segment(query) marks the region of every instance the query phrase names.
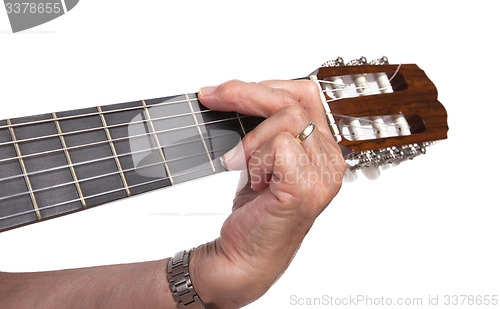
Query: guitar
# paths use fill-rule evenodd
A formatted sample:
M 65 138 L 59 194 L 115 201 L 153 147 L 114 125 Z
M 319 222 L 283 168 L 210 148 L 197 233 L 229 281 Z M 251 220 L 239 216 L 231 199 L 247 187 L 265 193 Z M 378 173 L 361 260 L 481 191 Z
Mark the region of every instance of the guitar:
M 231 112 L 218 112 L 207 109 L 198 101 L 196 93 L 180 95 L 4 120 L 0 120 L 0 231 L 3 231 L 82 210 L 111 201 L 225 171 L 219 158 L 234 146 L 263 119 Z M 369 62 L 362 57 L 345 64 L 341 58 L 328 62 L 304 79 L 310 79 L 317 84 L 333 137 L 341 147 L 348 166 L 353 171 L 402 162 L 424 153 L 430 142 L 447 138 L 447 112 L 438 100 L 435 86 L 418 66 L 412 64 L 389 65 L 385 57 Z

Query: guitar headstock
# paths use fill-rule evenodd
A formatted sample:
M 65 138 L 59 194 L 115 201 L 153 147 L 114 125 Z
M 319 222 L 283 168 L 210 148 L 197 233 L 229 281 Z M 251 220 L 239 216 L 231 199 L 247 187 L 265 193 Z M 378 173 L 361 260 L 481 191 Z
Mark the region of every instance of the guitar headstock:
M 343 148 L 345 157 L 352 170 L 404 161 L 424 153 L 428 144 L 437 140 L 446 139 L 448 130 L 446 110 L 438 100 L 436 88 L 426 75 L 417 65 L 411 64 L 389 65 L 386 57 L 369 62 L 362 57 L 346 63 L 340 58 L 326 63 L 311 75 L 320 88 L 324 104 L 334 137 Z

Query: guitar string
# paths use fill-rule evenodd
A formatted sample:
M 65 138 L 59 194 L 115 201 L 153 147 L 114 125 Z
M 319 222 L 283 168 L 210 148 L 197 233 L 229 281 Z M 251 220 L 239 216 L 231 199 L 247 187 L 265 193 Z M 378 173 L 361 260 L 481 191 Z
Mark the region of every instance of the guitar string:
M 144 109 L 143 105 L 134 107 L 124 108 L 113 110 L 98 112 L 94 112 L 78 115 L 58 117 L 58 121 L 68 120 L 88 117 L 93 116 L 98 116 L 102 114 L 109 114 L 113 113 Z M 10 125 L 6 125 L 0 126 L 0 129 L 4 129 L 13 128 L 21 126 L 27 126 L 36 124 L 47 123 L 53 122 L 54 120 L 52 117 L 51 119 L 47 119 L 32 121 L 24 123 L 19 123 Z M 190 100 L 184 99 L 175 101 L 169 101 L 150 105 L 147 107 L 152 107 L 163 106 L 188 102 Z M 156 99 L 151 99 L 149 100 L 144 100 L 147 104 L 147 102 Z M 193 98 L 191 101 L 198 100 Z M 183 96 L 182 94 L 177 96 Z M 136 102 L 141 102 L 140 100 Z
M 402 63 L 400 63 L 393 74 L 392 74 L 390 78 L 388 78 L 388 85 L 383 87 L 378 86 L 370 92 L 363 94 L 366 95 L 382 94 L 382 90 L 388 89 L 391 88 L 392 90 L 392 86 L 391 82 L 396 76 L 400 70 L 402 66 Z M 324 80 L 318 80 L 319 83 L 333 84 L 341 87 L 341 89 L 323 89 L 322 91 L 323 93 L 328 92 L 335 92 L 342 91 L 348 87 L 349 85 L 342 82 L 342 83 L 332 81 Z M 332 102 L 343 99 L 345 98 L 334 98 L 324 101 L 327 103 Z M 363 90 L 367 87 L 361 86 L 356 86 L 358 87 L 354 87 L 354 90 Z M 382 72 L 376 72 L 379 73 L 383 73 L 387 74 L 388 73 Z M 353 98 L 352 96 L 350 97 L 344 97 L 347 98 Z M 364 76 L 368 75 L 365 72 Z M 352 75 L 346 75 L 350 77 Z M 340 78 L 343 76 L 337 76 Z M 380 93 L 376 92 L 379 91 Z
M 370 92 L 365 92 L 364 91 L 363 96 L 365 96 L 380 94 L 385 94 L 381 92 L 376 92 L 378 91 L 386 89 L 392 88 L 392 86 L 386 86 L 384 87 L 380 87 L 376 89 L 370 90 L 368 91 Z M 352 98 L 359 97 L 359 95 L 355 96 L 348 96 L 337 98 L 337 97 L 325 100 L 326 103 L 334 102 L 339 100 Z M 329 92 L 339 92 L 349 88 L 344 88 L 342 89 L 323 90 L 322 92 L 326 93 Z M 361 86 L 359 87 L 353 87 L 352 89 L 356 90 L 360 89 L 364 89 L 366 88 Z
M 188 125 L 174 128 L 161 130 L 157 130 L 154 132 L 150 132 L 141 134 L 126 136 L 118 138 L 107 139 L 102 141 L 92 142 L 94 143 L 81 144 L 68 147 L 64 147 L 56 149 L 18 156 L 5 158 L 0 160 L 0 163 L 3 163 L 7 161 L 18 159 L 24 159 L 33 157 L 41 155 L 46 155 L 58 152 L 77 149 L 81 148 L 94 146 L 111 142 L 123 141 L 132 138 L 136 138 L 159 133 L 165 133 L 189 128 L 196 127 L 196 123 L 191 125 Z M 199 123 L 201 125 L 207 125 L 238 119 L 238 115 L 234 117 Z M 244 118 L 249 116 L 242 115 L 239 118 Z
M 31 172 L 27 174 L 28 177 L 48 172 L 58 171 L 57 170 L 80 166 L 88 164 L 95 163 L 116 158 L 118 158 L 150 151 L 151 150 L 156 150 L 165 148 L 172 147 L 180 146 L 201 141 L 201 139 L 199 140 L 188 141 L 171 144 L 167 146 L 162 146 L 162 145 L 145 149 L 120 154 L 115 156 L 113 155 L 106 157 L 74 163 L 36 171 Z M 212 137 L 207 137 L 203 139 L 207 140 L 210 139 L 214 139 L 226 136 L 235 132 L 237 133 L 242 131 L 240 130 L 235 130 L 227 133 Z M 20 174 L 18 175 L 14 175 L 2 178 L 0 178 L 0 182 L 14 179 L 24 177 L 24 174 Z
M 391 83 L 392 81 L 400 70 L 402 66 L 402 63 L 399 63 L 399 64 L 395 71 L 391 76 L 392 77 L 388 78 L 389 85 L 388 85 L 384 87 L 379 87 L 377 84 L 378 88 L 374 91 L 378 90 L 379 91 L 387 89 L 389 89 L 389 87 L 392 87 Z M 324 80 L 318 80 L 318 82 L 330 84 L 338 85 L 342 87 L 348 87 L 348 85 L 342 82 L 342 83 L 332 81 Z M 326 90 L 322 90 L 322 92 L 335 91 L 340 91 L 344 89 L 330 89 L 332 90 L 324 89 Z M 365 87 L 355 87 L 354 89 L 356 90 L 361 89 L 365 89 Z M 376 72 L 375 73 L 371 73 L 369 74 L 382 73 L 388 74 L 385 72 Z M 351 77 L 351 75 L 342 75 L 345 76 Z M 368 73 L 364 73 L 365 77 Z M 336 76 L 340 78 L 343 76 Z M 377 94 L 379 93 L 374 93 Z
M 57 136 L 72 134 L 86 132 L 97 130 L 104 128 L 109 128 L 139 123 L 144 123 L 148 120 L 143 120 L 121 124 L 95 128 L 91 128 L 84 130 L 80 130 L 69 132 L 62 134 L 57 134 L 22 140 L 18 140 L 15 142 L 8 142 L 11 143 L 17 143 L 25 141 L 32 141 L 36 139 L 41 139 L 51 137 L 59 137 Z M 193 113 L 183 113 L 184 114 L 173 115 L 152 119 L 157 120 L 163 119 L 180 117 L 185 116 L 192 115 Z M 37 155 L 47 154 L 52 153 L 49 151 L 45 152 L 31 154 L 22 156 L 24 158 Z M 166 104 L 171 104 L 183 102 L 188 102 L 195 99 L 188 99 L 186 100 L 177 101 L 169 102 L 163 102 Z M 75 145 L 74 148 L 88 146 L 93 146 L 97 143 L 90 143 L 92 144 Z M 357 117 L 348 116 L 337 114 L 332 114 L 336 116 L 347 118 L 356 119 Z M 47 119 L 46 122 L 51 122 L 57 120 L 62 120 L 66 118 L 62 117 L 58 119 Z M 0 159 L 0 163 L 7 160 L 14 159 L 20 159 L 21 157 L 15 157 L 1 160 Z M 67 148 L 58 149 L 53 151 L 61 151 L 71 149 L 73 148 L 71 147 Z M 107 112 L 114 112 L 126 110 L 131 110 L 130 109 L 124 109 L 109 111 Z M 371 128 L 360 127 L 358 126 L 352 126 L 363 129 L 372 130 Z M 195 113 L 210 112 L 210 110 L 206 110 L 202 111 L 193 112 Z M 358 118 L 358 119 L 367 121 L 372 122 L 371 120 Z M 91 115 L 96 115 L 100 113 L 94 113 Z M 392 79 L 395 75 L 397 72 L 390 78 Z M 343 134 L 343 136 L 348 136 L 350 135 Z M 103 144 L 108 141 L 102 141 Z M 76 117 L 84 117 L 80 115 Z M 0 145 L 1 146 L 7 143 L 0 144 Z M 231 120 L 234 118 L 226 119 Z M 182 129 L 181 127 L 176 129 Z M 110 141 L 116 141 L 116 139 Z
M 338 92 L 343 91 L 349 88 L 349 86 L 349 84 L 333 82 L 334 81 L 318 80 L 318 82 L 329 84 L 333 84 L 337 85 L 341 87 L 340 89 L 323 89 L 322 91 L 323 93 L 332 92 Z M 375 88 L 376 89 L 370 90 L 372 91 L 363 95 L 379 94 L 383 94 L 382 91 L 388 89 L 392 88 L 392 85 L 387 85 L 387 86 Z M 363 90 L 367 88 L 366 86 L 356 86 L 354 87 L 350 87 L 350 89 L 356 90 Z M 331 100 L 339 100 L 345 98 L 352 98 L 350 97 L 344 97 L 340 98 L 335 98 Z
M 150 131 L 149 133 L 139 134 L 137 135 L 100 141 L 92 143 L 78 145 L 42 152 L 36 153 L 20 156 L 8 158 L 0 160 L 0 163 L 10 160 L 23 158 L 29 158 L 35 156 L 42 155 L 46 155 L 57 152 L 61 151 L 79 149 L 77 148 L 89 147 L 128 139 L 132 138 L 141 137 L 154 134 Z M 109 157 L 101 158 L 100 159 L 81 162 L 71 166 L 77 166 L 85 164 L 94 163 L 100 161 L 114 158 L 114 155 Z M 70 167 L 69 165 L 62 166 L 50 169 L 33 172 L 28 174 L 29 177 L 34 174 L 38 174 L 44 172 L 52 171 L 65 168 Z M 158 131 L 155 133 L 162 133 L 194 127 L 194 125 L 187 126 Z M 358 119 L 363 121 L 374 122 L 373 120 L 354 117 L 337 114 L 333 114 L 334 116 L 354 119 Z M 232 118 L 215 121 L 203 123 L 204 124 L 210 124 L 218 122 L 229 121 L 237 119 L 237 117 L 230 117 Z M 9 180 L 20 177 L 25 175 L 16 175 L 3 178 L 0 178 L 0 181 Z M 348 125 L 348 127 L 355 127 L 366 130 L 373 131 L 373 129 L 369 128 L 351 125 Z M 351 137 L 353 134 L 340 134 L 341 136 L 346 137 Z M 120 157 L 132 154 L 130 153 L 126 153 L 117 156 Z M 243 115 L 242 114 L 241 118 L 248 117 Z M 180 144 L 174 144 L 173 146 L 177 146 Z M 391 125 L 392 124 L 384 123 L 387 125 Z
M 64 132 L 60 134 L 56 133 L 54 134 L 44 135 L 36 137 L 21 139 L 15 141 L 1 142 L 0 146 L 4 146 L 22 143 L 25 142 L 31 142 L 39 140 L 43 140 L 49 138 L 56 138 L 61 136 L 64 137 L 68 135 L 78 134 L 101 130 L 106 129 L 110 129 L 123 126 L 135 124 L 144 124 L 150 121 L 146 119 L 136 121 L 111 125 L 103 126 L 79 130 Z M 179 118 L 189 116 L 193 114 L 199 114 L 213 112 L 218 112 L 211 110 L 203 110 L 201 111 L 197 111 L 172 115 L 171 115 L 150 119 L 154 121 Z M 46 122 L 62 121 L 66 119 L 63 117 L 59 118 L 47 119 Z M 31 125 L 31 123 L 24 123 L 20 125 Z M 8 159 L 18 159 L 21 157 L 13 157 Z M 6 159 L 1 159 L 0 163 L 4 162 Z M 82 118 L 89 116 L 87 115 L 83 115 Z M 17 126 L 14 123 L 12 126 L 13 127 Z M 179 101 L 174 103 L 181 103 Z M 46 154 L 45 152 L 39 154 Z M 223 112 L 226 113 L 232 113 L 230 112 Z M 35 154 L 29 154 L 32 155 L 37 155 Z M 188 100 L 184 101 L 187 102 Z M 94 114 L 90 115 L 93 116 Z
M 151 132 L 142 134 L 100 141 L 92 143 L 82 144 L 50 150 L 34 153 L 0 159 L 0 163 L 18 159 L 24 159 L 42 155 L 46 155 L 62 151 L 78 149 L 80 148 L 94 146 L 111 142 L 121 141 L 126 139 L 140 137 L 153 134 L 154 132 Z M 140 121 L 136 121 L 131 123 L 126 123 L 109 126 L 105 126 L 69 132 L 64 135 L 79 133 L 85 133 L 103 129 L 110 128 L 132 124 L 142 123 L 144 124 L 148 122 L 148 120 L 144 120 Z M 199 123 L 201 125 L 211 124 L 219 122 L 235 120 L 235 119 L 249 117 L 249 116 L 242 115 L 219 120 Z M 150 119 L 153 121 L 169 119 L 173 119 L 190 115 L 190 113 L 185 113 L 179 114 Z M 156 131 L 158 133 L 165 133 L 179 129 L 179 130 L 197 126 L 194 124 L 192 125 L 184 126 L 176 128 Z M 338 117 L 348 117 L 353 119 L 364 120 L 371 122 L 373 121 L 367 119 L 338 114 L 331 114 Z M 52 134 L 54 135 L 42 136 L 30 139 L 31 141 L 34 139 L 40 140 L 46 137 L 55 137 L 61 136 L 57 134 Z M 9 144 L 13 144 L 27 140 L 15 140 L 17 141 L 6 142 Z M 370 130 L 372 129 L 363 127 L 362 130 Z M 342 136 L 348 137 L 348 135 L 339 134 Z M 348 124 L 348 127 L 355 126 Z M 391 125 L 393 124 L 387 123 L 385 125 Z M 54 119 L 51 121 L 58 120 L 60 119 Z M 216 112 L 214 111 L 208 110 L 211 112 Z M 202 112 L 208 112 L 207 110 Z M 1 147 L 4 144 L 0 144 Z
M 10 160 L 30 158 L 35 156 L 44 155 L 49 155 L 56 152 L 72 150 L 86 147 L 90 147 L 124 140 L 152 135 L 155 133 L 164 133 L 193 127 L 197 124 L 181 127 L 163 130 L 159 130 L 155 132 L 151 132 L 107 140 L 108 139 L 92 143 L 82 144 L 69 147 L 64 147 L 52 150 L 19 156 L 7 158 L 0 160 L 0 164 Z M 156 147 L 132 153 L 125 153 L 115 156 L 110 156 L 81 162 L 70 165 L 64 165 L 53 168 L 31 172 L 27 174 L 28 177 L 37 174 L 54 171 L 61 169 L 99 162 L 99 161 L 103 161 L 117 157 L 119 158 L 125 156 L 147 151 L 151 149 L 155 149 L 160 147 Z M 218 120 L 204 123 L 202 124 L 209 124 L 220 123 L 220 122 L 236 120 L 239 117 L 230 117 L 232 118 Z M 331 114 L 335 116 L 355 119 L 359 119 L 363 121 L 374 122 L 373 120 L 354 117 L 337 114 Z M 25 176 L 20 174 L 17 175 L 0 178 L 0 182 Z M 347 125 L 347 127 L 352 127 L 373 132 L 373 128 L 368 128 L 363 126 Z M 168 147 L 172 147 L 182 145 L 182 143 L 178 143 L 176 144 L 172 144 L 168 146 L 162 147 L 168 150 Z M 353 134 L 341 134 L 340 135 L 347 138 L 353 136 Z M 239 118 L 249 117 L 243 115 Z M 388 126 L 392 124 L 384 123 Z
M 392 81 L 396 76 L 402 67 L 402 63 L 400 63 L 394 72 L 388 80 L 388 85 L 384 87 L 379 87 L 373 90 L 365 95 L 382 94 L 375 91 L 380 91 L 391 88 L 392 90 Z M 353 120 L 366 121 L 372 123 L 376 123 L 376 121 L 370 119 L 339 114 L 333 113 L 328 111 L 327 114 L 331 114 L 333 116 L 341 118 L 349 118 Z M 348 85 L 344 83 L 340 83 L 332 81 L 322 80 L 317 81 L 323 83 L 339 85 L 342 87 L 348 87 Z M 355 128 L 373 131 L 373 129 L 371 128 L 362 127 L 349 124 L 345 127 Z M 325 103 L 328 103 L 340 100 L 342 99 L 353 98 L 352 95 L 351 97 L 339 98 L 333 98 L 325 101 Z M 400 129 L 400 126 L 396 124 L 383 122 L 383 125 L 388 126 L 392 126 L 396 128 L 396 129 Z M 344 89 L 338 89 L 328 90 L 326 89 L 321 92 L 336 91 L 341 91 Z M 346 137 L 351 137 L 355 134 L 344 135 L 340 134 L 341 136 Z M 353 89 L 357 90 L 360 89 L 364 89 L 364 87 L 356 87 Z M 381 71 L 377 73 L 382 73 Z
M 0 197 L 0 201 L 31 194 L 32 193 L 37 193 L 70 185 L 76 184 L 80 184 L 87 181 L 99 179 L 111 176 L 129 172 L 152 167 L 165 164 L 165 163 L 170 164 L 176 161 L 193 158 L 201 156 L 207 156 L 207 151 L 197 153 L 169 160 L 161 160 L 155 163 L 148 164 L 121 170 L 114 172 L 107 173 L 86 178 L 72 181 L 55 185 L 32 190 L 26 192 L 22 192 L 14 194 L 8 196 Z M 219 149 L 210 150 L 208 153 L 213 155 L 218 152 L 227 152 L 232 148 L 221 148 Z M 161 149 L 160 147 L 154 147 L 156 148 L 146 149 L 148 151 L 152 150 Z M 168 180 L 168 177 L 164 178 Z
M 113 159 L 115 156 L 109 156 L 111 157 L 99 158 L 101 159 L 86 161 L 71 165 L 72 167 L 76 166 L 91 163 L 95 163 L 95 162 L 109 159 Z M 49 171 L 53 171 L 59 169 L 70 167 L 70 165 L 66 165 L 64 166 L 60 166 L 55 168 L 44 170 L 33 172 L 27 175 L 30 176 Z M 122 157 L 128 155 L 140 153 L 157 149 L 164 147 L 153 147 L 155 148 L 151 148 L 139 151 L 121 154 L 116 157 Z M 25 175 L 16 175 L 14 176 L 7 177 L 0 179 L 0 181 L 11 180 Z M 169 145 L 171 146 L 177 146 L 184 143 L 177 144 Z M 343 134 L 344 137 L 348 136 L 352 135 Z M 355 126 L 359 128 L 364 129 L 364 127 Z M 1 200 L 5 198 L 0 198 L 0 200 Z M 336 115 L 339 116 L 343 116 L 341 115 Z M 351 118 L 353 117 L 348 117 Z M 84 180 L 79 180 L 82 181 Z
M 63 169 L 85 165 L 113 159 L 142 153 L 165 148 L 179 146 L 197 142 L 202 141 L 198 140 L 189 141 L 178 143 L 171 144 L 167 146 L 161 146 L 153 147 L 132 152 L 122 153 L 115 156 L 113 155 L 96 159 L 79 162 L 77 163 L 64 165 L 42 170 L 34 171 L 26 174 L 28 177 L 48 172 L 51 172 Z M 207 137 L 202 140 L 215 139 L 230 135 L 234 132 L 240 133 L 239 132 L 243 133 L 241 129 L 236 131 L 232 131 L 228 133 L 216 136 Z M 16 175 L 0 178 L 0 182 L 5 181 L 12 180 L 26 176 L 23 174 Z M 355 127 L 361 129 L 369 130 L 373 132 L 373 129 L 360 126 L 356 126 L 352 125 L 348 127 Z M 340 134 L 341 136 L 346 137 L 351 137 L 355 135 L 351 134 Z M 105 140 L 98 143 L 106 144 L 109 141 Z M 96 144 L 88 145 L 90 144 L 78 145 L 81 146 L 93 146 Z M 72 150 L 69 146 L 68 148 L 64 148 L 61 150 Z M 368 119 L 364 119 L 365 121 L 374 122 L 374 121 Z M 333 114 L 336 116 L 343 116 L 341 115 Z M 345 116 L 344 117 L 352 118 L 354 117 Z M 157 133 L 162 133 L 161 131 L 157 131 Z M 59 149 L 53 151 L 59 151 Z M 147 135 L 144 134 L 140 136 Z
M 378 123 L 374 120 L 366 118 L 360 117 L 349 116 L 330 112 L 327 112 L 327 114 L 331 114 L 333 116 L 340 118 L 356 120 L 367 122 L 374 124 L 381 124 L 387 126 L 392 126 L 398 129 L 401 127 L 396 123 L 388 123 L 386 122 L 382 123 Z M 373 128 L 368 128 L 360 126 L 352 125 L 345 125 L 345 127 L 349 127 L 362 128 L 368 130 L 373 131 Z M 382 115 L 380 116 L 370 116 L 372 117 L 393 116 L 393 115 Z M 349 135 L 342 135 L 345 137 L 349 137 Z M 394 115 L 396 116 L 400 116 L 400 115 Z
M 38 208 L 38 211 L 43 211 L 49 209 L 66 205 L 75 202 L 81 202 L 81 197 L 73 200 L 63 202 Z M 110 190 L 85 197 L 86 200 L 90 199 L 113 193 L 119 192 L 125 190 L 125 188 L 118 188 L 116 189 Z M 24 215 L 29 214 L 36 212 L 37 211 L 33 209 L 26 211 L 6 216 L 0 217 L 0 221 L 9 219 Z M 142 183 L 128 186 L 129 190 L 138 187 L 147 185 L 162 181 L 168 180 L 168 178 L 161 178 Z M 187 176 L 191 174 L 195 174 L 208 170 L 212 171 L 212 167 L 208 167 L 194 172 L 188 172 L 172 175 L 174 177 Z
M 69 165 L 59 166 L 51 169 L 41 170 L 29 173 L 28 172 L 28 176 L 32 176 L 38 174 L 51 171 L 73 167 L 75 167 L 86 164 L 95 163 L 101 161 L 128 156 L 145 152 L 149 152 L 153 150 L 158 150 L 164 148 L 159 146 L 136 151 L 124 153 L 114 156 L 110 156 L 93 160 L 86 161 L 73 164 Z M 80 179 L 76 181 L 66 183 L 57 185 L 57 187 L 76 183 L 77 182 L 82 182 L 97 178 L 99 177 L 92 177 L 87 179 Z M 197 140 L 179 143 L 175 143 L 168 146 L 169 147 L 179 146 L 197 142 L 199 141 Z M 12 180 L 20 177 L 24 177 L 24 175 L 15 175 L 10 177 L 1 178 L 0 181 Z M 204 140 L 209 139 L 214 139 L 223 137 L 231 134 L 234 132 L 230 132 L 225 134 L 204 138 Z M 17 194 L 0 198 L 0 201 L 9 198 L 25 194 L 29 194 L 31 192 L 26 192 Z M 53 187 L 48 187 L 32 191 L 33 193 L 41 191 L 48 189 L 55 188 Z M 116 171 L 118 172 L 102 175 L 107 176 L 120 173 L 120 171 Z M 192 156 L 195 157 L 206 153 L 199 153 Z M 179 158 L 171 160 L 167 164 L 180 159 Z M 132 169 L 124 170 L 122 172 L 128 172 Z M 240 130 L 238 131 L 233 131 L 238 133 L 243 132 Z M 180 158 L 181 159 L 189 158 L 189 156 Z M 343 134 L 344 137 L 352 135 Z M 215 152 L 218 150 L 213 150 L 209 152 Z M 357 127 L 363 130 L 363 127 Z M 161 162 L 158 164 L 165 163 L 166 162 Z
M 15 141 L 1 142 L 0 146 L 4 146 L 17 143 L 30 142 L 47 139 L 48 138 L 57 138 L 61 136 L 64 137 L 70 135 L 82 133 L 86 133 L 94 131 L 107 129 L 111 129 L 123 126 L 137 124 L 144 124 L 149 122 L 149 120 L 137 120 L 139 121 L 134 121 L 116 124 L 84 129 L 65 132 L 60 134 L 58 133 L 29 138 L 21 139 Z M 162 120 L 173 118 L 179 118 L 189 116 L 193 114 L 199 114 L 211 112 L 216 112 L 212 110 L 203 110 L 201 111 L 196 111 L 192 113 L 191 112 L 165 116 L 152 119 L 153 121 Z M 60 118 L 53 118 L 49 120 L 53 122 L 57 121 L 61 122 Z

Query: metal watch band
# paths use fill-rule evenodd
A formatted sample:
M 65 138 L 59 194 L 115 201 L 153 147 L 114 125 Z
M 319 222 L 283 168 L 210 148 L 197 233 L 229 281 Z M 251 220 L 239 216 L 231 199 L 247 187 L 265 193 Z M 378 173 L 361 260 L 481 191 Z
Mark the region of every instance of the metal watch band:
M 196 309 L 206 309 L 200 298 L 197 294 L 192 284 L 189 271 L 189 262 L 191 250 L 184 250 L 177 253 L 169 260 L 167 270 L 167 278 L 175 300 L 181 307 Z

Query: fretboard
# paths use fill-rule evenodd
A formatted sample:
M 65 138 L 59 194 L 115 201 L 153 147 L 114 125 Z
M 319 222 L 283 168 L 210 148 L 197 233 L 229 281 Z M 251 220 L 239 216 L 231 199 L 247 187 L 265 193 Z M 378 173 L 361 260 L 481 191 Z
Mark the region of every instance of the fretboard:
M 243 116 L 233 112 L 217 112 L 209 110 L 200 104 L 195 93 L 176 96 L 25 117 L 0 121 L 0 231 L 6 230 L 88 208 L 114 200 L 225 171 L 219 158 L 238 143 L 244 135 L 260 122 L 259 118 Z

